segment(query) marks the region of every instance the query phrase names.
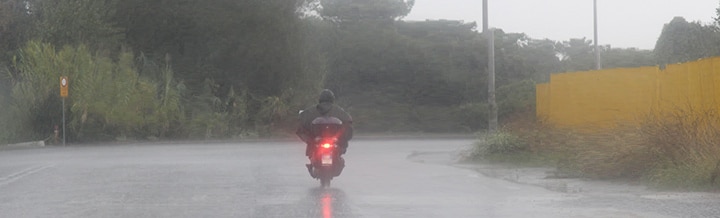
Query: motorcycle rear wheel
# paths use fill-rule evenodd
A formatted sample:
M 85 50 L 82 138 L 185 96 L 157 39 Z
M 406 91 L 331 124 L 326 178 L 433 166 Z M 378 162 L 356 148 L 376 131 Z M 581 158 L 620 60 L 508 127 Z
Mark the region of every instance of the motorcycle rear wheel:
M 320 178 L 321 186 L 322 187 L 329 187 L 331 182 L 330 183 L 331 179 L 326 177 L 322 177 Z

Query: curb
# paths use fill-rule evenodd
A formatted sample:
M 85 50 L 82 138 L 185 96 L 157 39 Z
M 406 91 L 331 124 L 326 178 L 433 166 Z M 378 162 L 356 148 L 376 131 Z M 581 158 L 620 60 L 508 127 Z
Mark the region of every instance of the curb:
M 45 141 L 32 141 L 30 142 L 16 143 L 14 144 L 0 145 L 0 149 L 3 148 L 27 148 L 40 147 L 44 147 L 46 146 Z
M 34 141 L 30 142 L 28 142 L 12 144 L 5 145 L 8 147 L 32 147 L 36 146 L 43 147 L 45 146 L 45 142 L 43 141 Z

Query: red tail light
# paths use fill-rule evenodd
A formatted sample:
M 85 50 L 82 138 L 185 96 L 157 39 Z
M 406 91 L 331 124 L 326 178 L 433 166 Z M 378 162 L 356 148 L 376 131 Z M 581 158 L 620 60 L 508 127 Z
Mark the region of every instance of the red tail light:
M 321 147 L 326 148 L 330 148 L 332 145 L 328 143 L 325 143 L 321 145 L 323 146 Z

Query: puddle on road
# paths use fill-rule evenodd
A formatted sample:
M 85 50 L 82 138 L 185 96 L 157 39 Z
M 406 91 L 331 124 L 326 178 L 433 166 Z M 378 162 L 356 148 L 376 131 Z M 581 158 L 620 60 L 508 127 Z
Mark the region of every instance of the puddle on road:
M 406 157 L 410 161 L 418 163 L 434 164 L 447 165 L 453 165 L 457 163 L 461 158 L 461 151 L 414 151 Z
M 495 164 L 486 164 L 461 162 L 461 152 L 449 151 L 415 151 L 407 156 L 408 160 L 418 163 L 443 165 L 461 168 L 469 170 L 468 179 L 483 177 L 503 180 L 518 184 L 539 187 L 553 192 L 562 193 L 565 197 L 574 198 L 557 204 L 561 207 L 571 206 L 586 208 L 605 208 L 600 210 L 591 210 L 588 217 L 593 217 L 599 214 L 604 214 L 608 217 L 676 217 L 680 216 L 687 217 L 719 217 L 720 212 L 715 205 L 720 205 L 720 196 L 715 193 L 664 193 L 652 190 L 644 186 L 619 182 L 590 180 L 557 173 L 556 168 L 527 168 Z

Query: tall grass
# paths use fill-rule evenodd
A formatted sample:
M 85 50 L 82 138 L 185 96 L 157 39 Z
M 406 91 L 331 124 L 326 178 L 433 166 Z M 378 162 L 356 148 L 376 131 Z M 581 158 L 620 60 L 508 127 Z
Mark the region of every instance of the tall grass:
M 659 116 L 650 116 L 639 130 L 643 136 L 644 142 L 656 159 L 656 164 L 647 177 L 651 183 L 664 187 L 697 188 L 720 187 L 720 181 L 715 181 L 720 171 L 720 115 L 717 110 L 700 110 L 692 109 L 679 110 Z
M 527 149 L 516 154 L 524 157 L 528 153 L 546 158 L 545 164 L 554 166 L 567 174 L 596 179 L 606 179 L 644 182 L 655 187 L 688 190 L 706 190 L 720 188 L 720 135 L 720 113 L 714 110 L 702 111 L 688 109 L 644 117 L 640 125 L 618 125 L 613 129 L 582 129 L 557 127 L 543 122 L 536 122 L 527 116 L 509 121 L 505 127 L 510 133 L 518 137 L 520 141 L 527 143 Z
M 142 138 L 152 136 L 165 136 L 172 123 L 177 123 L 181 118 L 181 108 L 171 69 L 165 69 L 162 83 L 141 77 L 135 68 L 134 56 L 129 52 L 121 52 L 115 57 L 111 57 L 95 54 L 86 46 L 68 46 L 58 49 L 49 44 L 31 40 L 21 51 L 13 64 L 19 71 L 18 79 L 13 85 L 12 93 L 8 109 L 12 119 L 7 122 L 12 127 L 14 140 L 35 140 L 47 137 L 52 131 L 52 126 L 60 124 L 62 110 L 58 93 L 59 86 L 58 82 L 59 76 L 69 76 L 70 90 L 66 103 L 68 137 L 73 141 L 110 140 L 132 137 Z

